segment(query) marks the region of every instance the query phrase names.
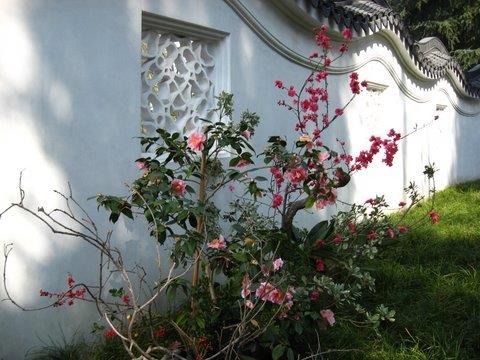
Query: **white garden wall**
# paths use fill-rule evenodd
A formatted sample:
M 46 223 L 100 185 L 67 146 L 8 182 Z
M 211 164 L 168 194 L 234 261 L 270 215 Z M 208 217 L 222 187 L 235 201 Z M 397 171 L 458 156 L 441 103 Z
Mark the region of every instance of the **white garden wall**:
M 1 0 L 0 8 L 0 159 L 3 169 L 1 180 L 0 207 L 4 208 L 18 198 L 18 174 L 23 169 L 27 203 L 52 207 L 61 204 L 52 189 L 66 190 L 68 180 L 77 198 L 85 201 L 86 206 L 100 224 L 107 225 L 105 213 L 98 213 L 94 202 L 85 199 L 98 193 L 125 194 L 124 183 L 132 180 L 138 174 L 133 161 L 141 155 L 141 149 L 134 137 L 139 135 L 141 102 L 140 59 L 142 23 L 142 11 L 202 26 L 225 33 L 221 87 L 235 94 L 237 114 L 247 108 L 261 115 L 262 122 L 253 142 L 260 149 L 269 134 L 294 136 L 291 116 L 275 104 L 281 94 L 272 87 L 274 79 L 281 79 L 288 84 L 298 84 L 309 70 L 298 62 L 298 54 L 308 55 L 314 44 L 309 27 L 315 21 L 305 15 L 293 20 L 271 1 L 257 0 L 83 0 Z M 480 101 L 461 96 L 461 85 L 455 84 L 455 77 L 433 80 L 421 75 L 414 62 L 392 32 L 384 31 L 354 41 L 348 56 L 335 65 L 331 91 L 334 104 L 343 104 L 349 95 L 347 70 L 358 68 L 361 78 L 387 86 L 382 93 L 363 92 L 348 109 L 345 117 L 330 130 L 329 139 L 343 138 L 353 154 L 368 146 L 368 138 L 371 134 L 384 135 L 391 127 L 405 133 L 432 120 L 438 105 L 447 105 L 435 123 L 403 141 L 393 167 L 387 168 L 379 164 L 358 175 L 340 195 L 343 201 L 361 201 L 384 192 L 392 202 L 402 199 L 402 188 L 413 179 L 423 186 L 422 170 L 426 163 L 435 162 L 438 168 L 437 183 L 441 188 L 453 183 L 480 177 L 480 158 L 477 145 L 480 132 Z M 43 303 L 38 294 L 41 288 L 54 290 L 63 288 L 67 272 L 71 272 L 79 281 L 93 281 L 96 271 L 96 254 L 89 248 L 71 239 L 54 236 L 36 221 L 18 213 L 5 215 L 0 221 L 0 243 L 14 243 L 14 250 L 10 259 L 8 283 L 12 296 L 23 306 L 37 306 Z M 51 335 L 58 337 L 62 328 L 68 339 L 75 330 L 86 329 L 97 318 L 92 307 L 80 303 L 73 307 L 24 313 L 6 301 L 0 305 L 0 359 L 22 359 L 28 349 Z M 131 259 L 146 259 L 152 245 L 139 224 L 121 221 L 114 234 Z M 319 215 L 314 214 L 304 220 L 312 224 Z

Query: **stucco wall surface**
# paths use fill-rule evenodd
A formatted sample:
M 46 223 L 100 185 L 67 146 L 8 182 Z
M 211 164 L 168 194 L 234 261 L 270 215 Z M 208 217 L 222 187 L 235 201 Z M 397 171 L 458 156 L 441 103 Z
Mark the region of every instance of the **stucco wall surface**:
M 135 178 L 137 171 L 133 162 L 142 154 L 137 139 L 140 127 L 140 54 L 143 11 L 221 30 L 227 33 L 230 92 L 235 94 L 237 114 L 244 108 L 257 112 L 263 120 L 252 143 L 260 150 L 269 135 L 279 134 L 294 139 L 293 120 L 290 114 L 275 104 L 281 95 L 273 86 L 274 80 L 281 79 L 287 84 L 299 84 L 309 70 L 279 54 L 278 49 L 264 41 L 226 2 L 219 0 L 70 0 L 2 0 L 0 5 L 0 162 L 4 168 L 1 179 L 0 209 L 18 198 L 18 173 L 24 169 L 24 186 L 29 204 L 51 208 L 62 204 L 52 189 L 66 190 L 69 180 L 74 193 L 102 227 L 108 228 L 106 213 L 97 212 L 95 201 L 85 199 L 98 193 L 124 194 L 127 190 L 123 184 Z M 381 93 L 363 92 L 347 110 L 345 116 L 330 129 L 324 142 L 333 142 L 338 138 L 347 141 L 347 150 L 354 154 L 369 146 L 369 135 L 383 135 L 393 128 L 405 133 L 432 120 L 435 114 L 440 118 L 403 142 L 393 167 L 388 169 L 379 162 L 357 176 L 349 186 L 340 192 L 341 201 L 361 201 L 383 192 L 392 203 L 402 200 L 402 188 L 414 179 L 425 189 L 422 173 L 424 164 L 434 161 L 438 168 L 437 183 L 440 189 L 452 183 L 480 177 L 478 149 L 480 102 L 461 98 L 447 79 L 428 81 L 416 78 L 399 58 L 398 51 L 383 35 L 375 34 L 353 42 L 349 54 L 336 65 L 339 69 L 360 63 L 359 77 L 389 86 Z M 38 306 L 42 300 L 38 295 L 40 289 L 62 289 L 68 272 L 84 283 L 95 280 L 97 253 L 71 239 L 54 236 L 44 226 L 17 212 L 6 215 L 0 222 L 0 242 L 15 244 L 9 265 L 8 285 L 14 298 L 24 306 Z M 23 359 L 27 350 L 51 336 L 59 338 L 63 332 L 68 340 L 76 330 L 87 329 L 98 317 L 91 306 L 84 304 L 38 312 L 23 312 L 3 301 L 0 305 L 0 359 Z M 260 0 L 240 0 L 259 23 L 286 46 L 298 53 L 309 54 L 314 44 L 311 32 L 292 20 L 271 2 Z M 121 220 L 115 227 L 115 239 L 131 260 L 148 258 L 153 246 L 141 225 Z M 333 109 L 349 98 L 348 73 L 332 75 L 330 91 Z M 302 218 L 303 224 L 311 224 L 326 215 L 314 213 Z M 436 104 L 446 105 L 445 110 L 437 113 Z M 408 90 L 403 92 L 398 81 Z

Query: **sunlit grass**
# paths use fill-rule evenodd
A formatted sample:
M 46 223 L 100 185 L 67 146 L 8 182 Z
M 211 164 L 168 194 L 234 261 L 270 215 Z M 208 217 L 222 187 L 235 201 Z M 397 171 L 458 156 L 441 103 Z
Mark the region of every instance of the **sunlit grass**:
M 451 187 L 437 194 L 435 208 L 441 215 L 441 222 L 434 226 L 428 224 L 415 229 L 399 242 L 389 247 L 374 264 L 373 274 L 377 281 L 377 291 L 367 302 L 372 303 L 383 303 L 397 312 L 395 323 L 386 325 L 380 330 L 380 337 L 373 332 L 346 325 L 337 328 L 326 340 L 330 348 L 356 348 L 361 350 L 342 357 L 354 359 L 480 359 L 480 180 Z M 425 216 L 426 206 L 421 206 L 413 210 L 412 217 Z

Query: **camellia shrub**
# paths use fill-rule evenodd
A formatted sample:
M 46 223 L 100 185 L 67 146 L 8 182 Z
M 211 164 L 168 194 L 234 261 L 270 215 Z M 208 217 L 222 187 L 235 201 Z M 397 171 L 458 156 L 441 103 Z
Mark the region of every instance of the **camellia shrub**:
M 328 144 L 324 143 L 325 134 L 333 123 L 341 120 L 347 107 L 367 84 L 354 72 L 348 77 L 351 97 L 345 106 L 334 109 L 330 106 L 328 87 L 330 65 L 347 51 L 352 34 L 348 28 L 342 31 L 344 42 L 338 50 L 336 59 L 330 57 L 332 46 L 326 27 L 321 27 L 316 34 L 317 51 L 310 56 L 312 70 L 298 88 L 278 80 L 274 84 L 281 98 L 278 104 L 291 114 L 292 126 L 299 136 L 290 144 L 285 136 L 272 134 L 262 152 L 258 153 L 250 144 L 260 120 L 254 112 L 244 111 L 235 122 L 233 118 L 233 96 L 224 92 L 219 95 L 214 119 L 202 119 L 204 125 L 188 136 L 159 129 L 156 137 L 141 137 L 142 146 L 153 155 L 136 161 L 141 176 L 129 186 L 129 196 L 97 195 L 98 204 L 107 210 L 114 224 L 121 215 L 131 219 L 145 218 L 153 242 L 158 246 L 157 261 L 160 275 L 146 274 L 145 267 L 127 268 L 110 232 L 102 236 L 92 220 L 71 194 L 63 195 L 67 209 L 31 211 L 23 205 L 25 194 L 20 188 L 21 200 L 7 208 L 20 207 L 47 224 L 54 232 L 77 237 L 98 249 L 101 255 L 99 284 L 83 284 L 69 274 L 65 290 L 59 291 L 41 290 L 39 295 L 51 301 L 45 306 L 69 306 L 78 301 L 93 301 L 104 323 L 94 323 L 94 330 L 103 332 L 109 348 L 119 348 L 132 359 L 312 359 L 322 355 L 322 333 L 342 321 L 377 328 L 383 322 L 394 321 L 395 312 L 381 304 L 372 309 L 364 307 L 362 299 L 366 293 L 374 291 L 375 281 L 364 265 L 376 257 L 383 244 L 395 241 L 416 224 L 403 223 L 408 210 L 423 199 L 413 183 L 405 189 L 408 201 L 394 206 L 404 216 L 392 218 L 385 214 L 391 208 L 382 195 L 358 204 L 343 204 L 334 216 L 307 229 L 295 220 L 297 215 L 310 209 L 318 211 L 338 204 L 337 189 L 347 186 L 352 176 L 368 168 L 377 156 L 388 167 L 392 166 L 402 135 L 393 129 L 383 135 L 371 135 L 369 147 L 357 154 L 348 154 L 344 141 Z M 227 210 L 216 205 L 227 194 L 232 200 Z M 435 224 L 439 216 L 431 207 L 425 217 Z M 434 195 L 433 166 L 426 166 L 425 174 L 432 182 Z M 58 220 L 57 213 L 68 216 L 76 227 Z M 159 265 L 167 257 L 172 265 L 166 273 Z M 112 278 L 123 283 L 121 288 L 111 288 Z M 12 248 L 6 247 L 6 260 Z

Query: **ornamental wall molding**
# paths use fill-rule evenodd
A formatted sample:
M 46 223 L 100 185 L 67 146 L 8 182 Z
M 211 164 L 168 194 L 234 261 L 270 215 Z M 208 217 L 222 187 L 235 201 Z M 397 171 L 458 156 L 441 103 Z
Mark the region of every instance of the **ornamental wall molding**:
M 383 28 L 375 33 L 388 41 L 404 68 L 416 79 L 420 82 L 422 86 L 429 87 L 429 92 L 438 91 L 444 93 L 456 112 L 465 117 L 474 117 L 480 115 L 480 110 L 476 111 L 470 111 L 462 109 L 446 88 L 439 86 L 439 82 L 443 77 L 433 78 L 429 77 L 427 73 L 419 69 L 411 52 L 402 45 L 402 40 L 395 34 L 394 29 L 387 29 Z M 292 62 L 301 66 L 312 69 L 313 65 L 309 58 L 299 53 L 288 46 L 271 33 L 240 0 L 224 0 L 235 12 L 255 33 L 259 38 L 280 55 Z M 333 66 L 329 69 L 332 75 L 343 75 L 360 69 L 372 62 L 377 62 L 383 65 L 399 88 L 408 98 L 418 103 L 426 103 L 432 101 L 434 95 L 426 96 L 418 95 L 416 92 L 410 89 L 397 73 L 393 66 L 385 59 L 379 56 L 372 56 L 360 62 L 344 66 Z M 444 74 L 460 97 L 472 99 L 472 95 L 467 92 L 455 73 L 447 69 Z M 274 3 L 280 7 L 285 9 L 285 4 L 289 3 L 290 7 L 293 0 L 276 0 Z M 312 19 L 302 24 L 309 29 L 313 28 L 313 24 L 319 25 Z M 333 32 L 333 38 L 339 38 L 338 33 Z M 292 11 L 291 16 L 298 17 Z M 302 11 L 300 8 L 296 11 Z

